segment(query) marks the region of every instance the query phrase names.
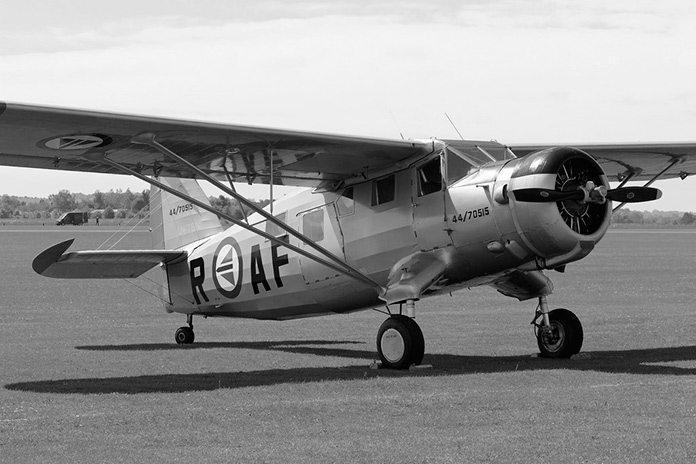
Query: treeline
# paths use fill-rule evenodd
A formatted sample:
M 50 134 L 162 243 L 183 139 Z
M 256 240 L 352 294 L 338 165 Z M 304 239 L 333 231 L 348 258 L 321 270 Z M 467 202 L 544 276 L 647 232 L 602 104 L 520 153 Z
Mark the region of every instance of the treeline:
M 25 197 L 12 196 L 5 194 L 0 197 L 0 218 L 7 219 L 46 219 L 59 217 L 62 213 L 72 211 L 80 211 L 89 212 L 92 218 L 108 219 L 129 218 L 137 217 L 142 218 L 149 214 L 150 208 L 149 201 L 150 191 L 135 192 L 119 189 L 106 192 L 97 191 L 92 194 L 72 193 L 67 190 L 61 190 L 47 198 Z M 221 195 L 217 197 L 213 196 L 209 198 L 212 206 L 218 211 L 238 219 L 244 219 L 244 211 L 235 200 Z M 268 205 L 268 200 L 257 201 L 251 200 L 257 206 L 262 207 Z
M 112 219 L 137 217 L 142 218 L 149 214 L 149 189 L 138 192 L 117 189 L 106 192 L 97 191 L 91 194 L 73 193 L 63 189 L 47 198 L 18 197 L 5 194 L 0 197 L 0 219 L 43 219 L 56 218 L 66 211 L 88 211 L 93 218 Z M 625 207 L 613 214 L 613 224 L 624 224 L 666 226 L 696 226 L 696 213 L 669 211 L 634 211 Z M 245 218 L 243 210 L 234 199 L 221 195 L 209 197 L 211 205 L 218 211 L 238 219 Z M 268 200 L 251 201 L 261 208 L 268 204 Z
M 612 215 L 612 222 L 615 224 L 627 224 L 644 225 L 667 226 L 696 225 L 696 214 L 691 212 L 663 211 L 633 211 L 629 209 L 620 209 Z

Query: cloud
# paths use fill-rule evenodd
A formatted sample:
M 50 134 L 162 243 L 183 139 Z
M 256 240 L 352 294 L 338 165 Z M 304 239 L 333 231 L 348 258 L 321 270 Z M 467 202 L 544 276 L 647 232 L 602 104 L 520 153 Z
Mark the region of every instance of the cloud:
M 383 137 L 398 137 L 397 126 L 408 137 L 458 137 L 443 114 L 447 112 L 467 138 L 495 138 L 505 142 L 683 140 L 691 137 L 696 97 L 692 84 L 696 77 L 696 17 L 689 2 L 601 1 L 522 0 L 401 2 L 386 0 L 352 2 L 347 0 L 284 2 L 135 1 L 125 0 L 105 13 L 103 3 L 83 0 L 40 2 L 8 0 L 0 40 L 0 98 L 8 100 L 212 121 Z

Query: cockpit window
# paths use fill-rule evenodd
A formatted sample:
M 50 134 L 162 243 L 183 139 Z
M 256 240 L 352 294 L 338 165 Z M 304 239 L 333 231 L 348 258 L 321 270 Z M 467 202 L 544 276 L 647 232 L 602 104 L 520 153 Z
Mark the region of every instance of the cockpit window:
M 475 167 L 471 163 L 451 150 L 447 150 L 446 154 L 447 166 L 447 178 L 448 184 L 451 184 L 475 171 Z
M 418 196 L 424 196 L 442 190 L 442 184 L 441 161 L 440 157 L 438 156 L 417 168 L 418 186 Z

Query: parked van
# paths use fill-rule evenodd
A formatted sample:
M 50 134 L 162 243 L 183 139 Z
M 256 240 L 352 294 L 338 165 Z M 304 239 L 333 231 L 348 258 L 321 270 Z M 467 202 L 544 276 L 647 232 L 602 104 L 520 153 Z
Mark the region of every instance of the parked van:
M 67 212 L 60 216 L 56 221 L 56 225 L 66 225 L 70 224 L 75 225 L 81 225 L 88 222 L 89 213 L 85 212 Z

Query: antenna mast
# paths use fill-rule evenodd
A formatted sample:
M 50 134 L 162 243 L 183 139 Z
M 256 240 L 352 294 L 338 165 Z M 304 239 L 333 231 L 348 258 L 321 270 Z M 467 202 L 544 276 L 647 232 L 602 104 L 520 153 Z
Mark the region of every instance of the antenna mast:
M 464 140 L 464 138 L 452 120 L 446 112 L 445 111 L 445 115 L 449 121 L 452 126 L 455 130 L 459 136 L 461 140 Z

